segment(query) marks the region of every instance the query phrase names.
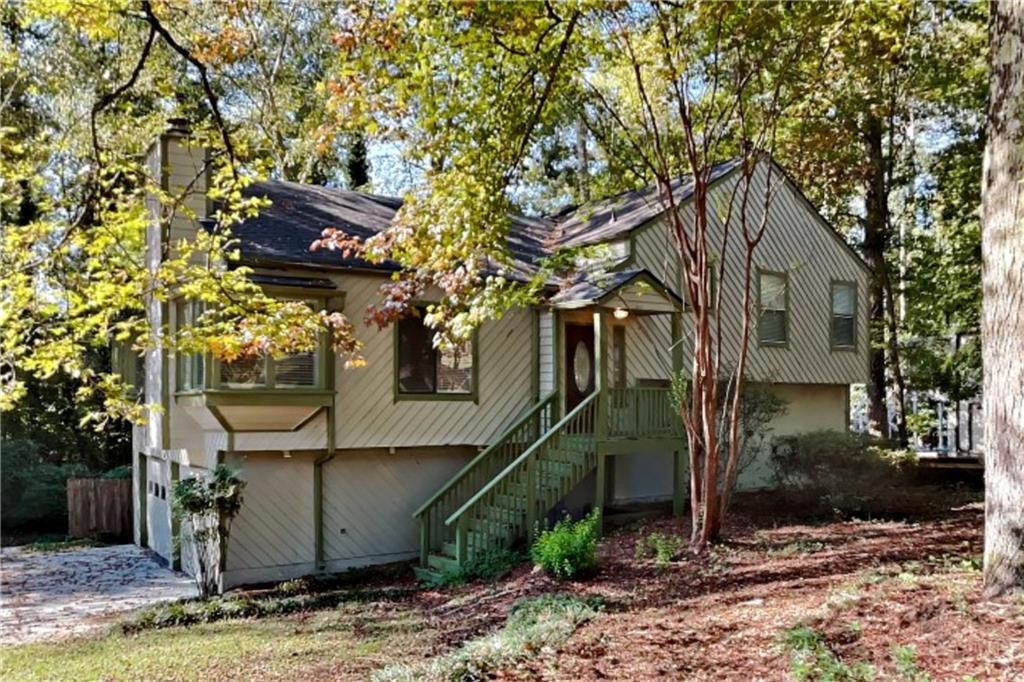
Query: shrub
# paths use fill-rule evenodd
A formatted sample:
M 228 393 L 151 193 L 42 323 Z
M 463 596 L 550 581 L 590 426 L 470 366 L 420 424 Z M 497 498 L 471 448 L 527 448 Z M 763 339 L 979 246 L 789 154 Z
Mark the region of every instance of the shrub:
M 637 560 L 652 559 L 660 566 L 666 566 L 686 544 L 684 539 L 680 536 L 672 534 L 664 534 L 657 531 L 646 536 L 640 537 L 637 542 L 634 556 Z
M 74 463 L 53 463 L 43 456 L 41 446 L 29 440 L 4 438 L 0 444 L 1 459 L 0 464 L 0 519 L 5 530 L 64 531 L 67 523 L 67 506 L 66 483 L 68 478 L 83 476 L 89 474 L 86 465 Z
M 220 578 L 223 562 L 226 557 L 231 522 L 240 511 L 243 499 L 242 494 L 245 484 L 234 471 L 222 464 L 218 464 L 208 478 L 189 478 L 178 481 L 173 488 L 173 507 L 176 518 L 188 522 L 183 528 L 190 540 L 194 561 L 194 576 L 200 596 L 204 598 L 221 591 Z
M 854 514 L 868 511 L 872 500 L 899 481 L 907 466 L 907 459 L 901 454 L 894 454 L 873 446 L 865 436 L 829 430 L 820 430 L 776 439 L 771 458 L 775 482 L 785 492 L 808 494 L 815 497 L 826 507 L 840 514 Z
M 132 476 L 132 465 L 122 465 L 110 469 L 100 474 L 100 478 L 107 479 L 130 479 Z
M 549 575 L 559 579 L 566 580 L 584 575 L 596 567 L 596 552 L 600 519 L 600 510 L 595 509 L 587 517 L 575 522 L 568 518 L 558 522 L 553 529 L 545 531 L 536 539 L 531 550 L 531 559 Z

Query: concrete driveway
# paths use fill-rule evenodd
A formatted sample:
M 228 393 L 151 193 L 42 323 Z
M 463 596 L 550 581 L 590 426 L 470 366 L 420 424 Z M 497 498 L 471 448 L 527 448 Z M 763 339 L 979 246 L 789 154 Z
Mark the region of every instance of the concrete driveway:
M 132 545 L 113 546 L 77 549 L 62 552 L 28 553 L 17 547 L 0 549 L 0 643 L 5 644 L 55 640 L 103 628 L 115 622 L 130 610 L 164 601 L 193 596 L 197 593 L 191 578 L 161 566 L 149 551 Z

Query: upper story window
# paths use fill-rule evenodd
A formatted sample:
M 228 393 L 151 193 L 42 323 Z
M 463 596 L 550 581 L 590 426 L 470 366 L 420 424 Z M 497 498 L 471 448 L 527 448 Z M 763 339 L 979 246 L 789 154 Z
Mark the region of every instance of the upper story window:
M 856 345 L 856 323 L 857 289 L 856 284 L 852 282 L 833 282 L 831 286 L 831 308 L 830 341 L 832 348 L 854 349 Z
M 177 357 L 178 390 L 183 391 L 195 391 L 204 389 L 204 378 L 206 358 L 201 354 L 180 353 Z M 183 326 L 194 324 L 204 312 L 204 304 L 199 301 L 178 301 L 176 308 L 177 326 L 180 330 Z
M 245 390 L 260 389 L 323 389 L 327 387 L 327 379 L 323 370 L 325 359 L 325 344 L 321 343 L 315 350 L 293 354 L 278 358 L 266 355 L 240 357 L 230 362 L 224 362 L 197 354 L 182 354 L 178 356 L 178 391 L 201 391 L 209 389 Z M 201 303 L 189 301 L 177 303 L 178 326 L 193 323 L 202 313 Z M 316 310 L 322 307 L 322 301 L 310 300 L 304 301 Z M 206 376 L 207 362 L 211 367 L 210 377 Z
M 788 277 L 782 273 L 758 271 L 758 291 L 759 313 L 757 332 L 759 344 L 769 346 L 775 345 L 780 346 L 786 345 L 788 341 L 788 305 L 789 301 L 788 288 Z
M 433 346 L 434 332 L 423 323 L 424 308 L 417 308 L 418 314 L 404 317 L 396 324 L 396 375 L 395 379 L 396 399 L 432 398 L 457 400 L 476 399 L 477 387 L 475 340 L 468 341 L 456 350 L 440 350 Z

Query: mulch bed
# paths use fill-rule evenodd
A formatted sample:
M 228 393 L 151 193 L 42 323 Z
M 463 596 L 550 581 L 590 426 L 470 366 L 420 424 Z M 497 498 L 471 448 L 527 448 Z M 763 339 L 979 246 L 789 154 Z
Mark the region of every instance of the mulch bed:
M 498 676 L 503 679 L 595 680 L 600 679 L 763 680 L 792 679 L 789 655 L 780 644 L 780 634 L 802 623 L 822 633 L 828 646 L 841 661 L 874 665 L 877 679 L 914 679 L 897 666 L 894 646 L 913 647 L 915 664 L 934 680 L 1001 680 L 1024 679 L 1024 600 L 986 601 L 980 595 L 981 576 L 976 563 L 981 553 L 982 505 L 967 504 L 951 509 L 932 493 L 928 503 L 900 514 L 901 521 L 796 522 L 779 516 L 768 499 L 751 499 L 728 520 L 724 542 L 702 558 L 685 555 L 665 566 L 634 558 L 637 539 L 651 532 L 688 534 L 688 520 L 665 518 L 613 533 L 602 544 L 600 570 L 586 581 L 559 584 L 525 565 L 500 582 L 424 591 L 413 597 L 438 629 L 443 650 L 501 626 L 513 603 L 524 597 L 562 591 L 601 599 L 607 604 L 605 614 L 580 629 L 559 652 L 548 652 Z

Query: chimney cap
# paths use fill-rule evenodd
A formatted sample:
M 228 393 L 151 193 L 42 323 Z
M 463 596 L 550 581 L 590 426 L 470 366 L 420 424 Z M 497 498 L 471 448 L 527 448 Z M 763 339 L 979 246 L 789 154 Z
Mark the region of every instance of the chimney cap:
M 188 119 L 184 117 L 175 116 L 167 119 L 168 126 L 166 131 L 167 133 L 176 134 L 187 135 L 191 132 L 191 128 Z

